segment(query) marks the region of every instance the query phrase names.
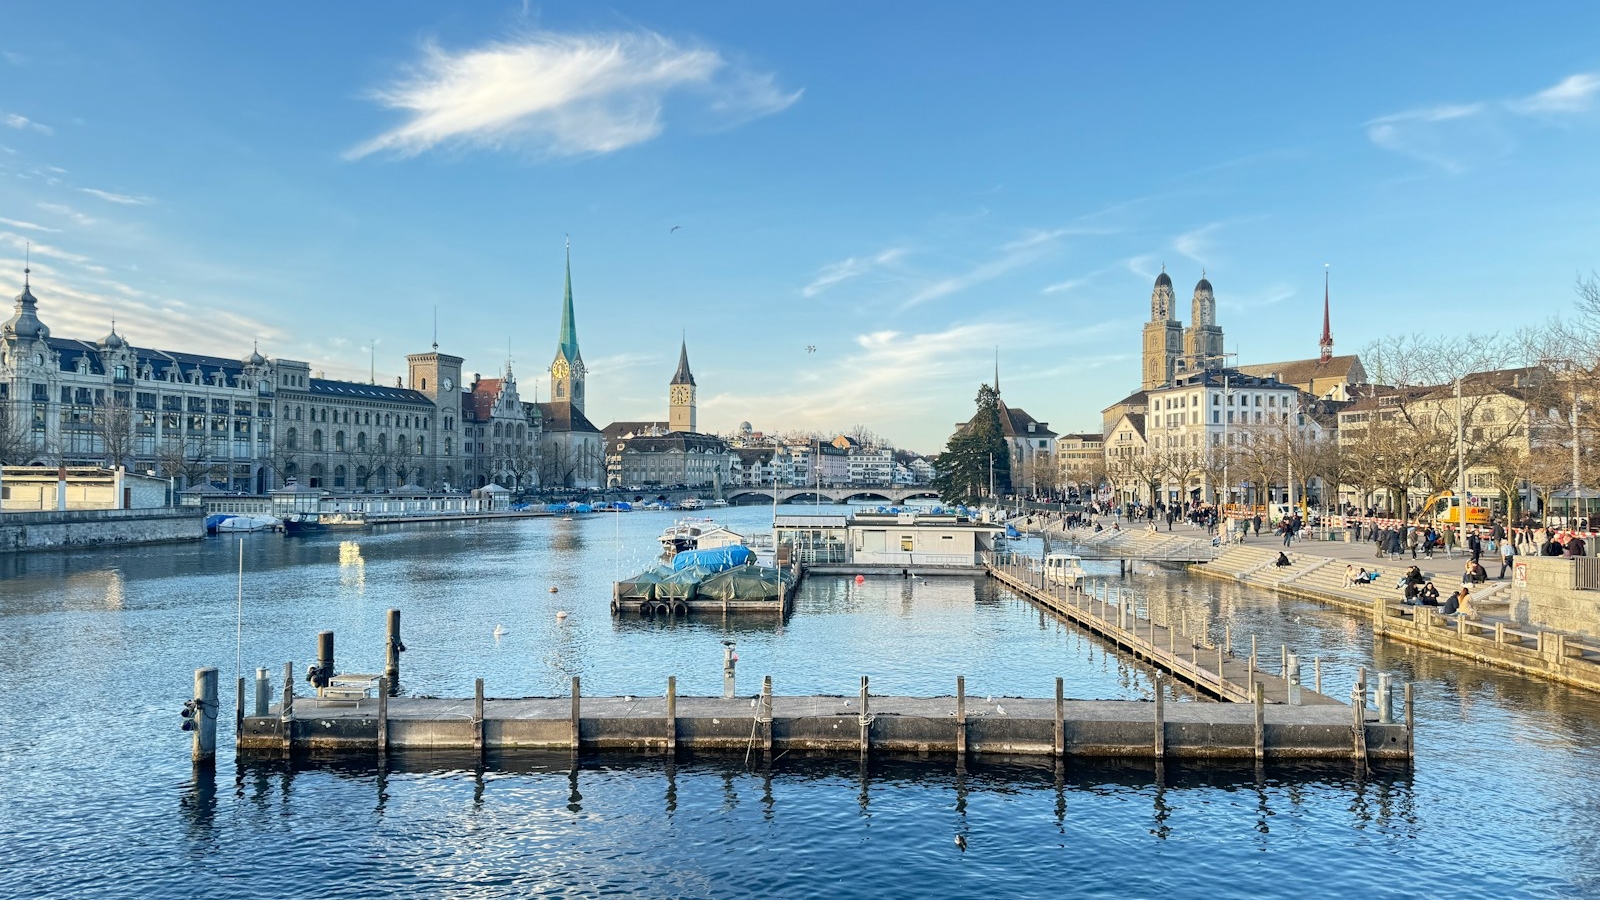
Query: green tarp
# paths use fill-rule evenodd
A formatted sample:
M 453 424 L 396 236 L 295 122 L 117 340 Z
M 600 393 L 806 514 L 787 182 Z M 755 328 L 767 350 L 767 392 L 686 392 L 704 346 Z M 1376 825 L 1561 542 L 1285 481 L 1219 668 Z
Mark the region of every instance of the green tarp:
M 699 586 L 699 596 L 718 601 L 777 601 L 781 595 L 785 582 L 776 569 L 753 566 L 741 566 L 709 576 Z

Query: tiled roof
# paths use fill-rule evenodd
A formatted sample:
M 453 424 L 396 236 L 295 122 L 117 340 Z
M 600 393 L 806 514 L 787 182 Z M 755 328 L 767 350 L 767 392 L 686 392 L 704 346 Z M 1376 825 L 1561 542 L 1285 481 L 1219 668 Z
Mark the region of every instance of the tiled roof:
M 1264 364 L 1238 366 L 1237 370 L 1248 375 L 1272 376 L 1288 385 L 1309 385 L 1315 381 L 1330 385 L 1339 380 L 1349 383 L 1366 382 L 1366 374 L 1358 355 L 1351 354 L 1332 357 L 1325 362 L 1318 358 L 1295 360 Z
M 433 402 L 426 395 L 413 389 L 311 378 L 308 382 L 310 393 L 347 399 L 362 399 L 414 404 L 432 408 Z
M 601 430 L 595 426 L 586 418 L 581 410 L 574 407 L 570 401 L 549 401 L 535 404 L 540 410 L 545 433 L 587 433 L 602 434 Z

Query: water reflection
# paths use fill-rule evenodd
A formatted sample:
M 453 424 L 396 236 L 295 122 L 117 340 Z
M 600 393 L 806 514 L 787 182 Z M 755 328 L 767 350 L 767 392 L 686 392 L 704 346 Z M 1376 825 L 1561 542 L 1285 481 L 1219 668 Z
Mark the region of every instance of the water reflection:
M 364 592 L 366 584 L 366 564 L 360 543 L 355 540 L 344 540 L 338 546 L 338 561 L 340 572 L 340 584 L 342 588 L 358 593 Z

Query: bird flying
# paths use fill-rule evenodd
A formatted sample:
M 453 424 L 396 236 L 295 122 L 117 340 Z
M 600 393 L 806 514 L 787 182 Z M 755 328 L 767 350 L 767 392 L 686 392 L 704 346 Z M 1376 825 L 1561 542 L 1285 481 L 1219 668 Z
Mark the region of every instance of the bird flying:
M 669 229 L 669 233 L 674 232 L 682 227 L 681 225 L 674 225 Z

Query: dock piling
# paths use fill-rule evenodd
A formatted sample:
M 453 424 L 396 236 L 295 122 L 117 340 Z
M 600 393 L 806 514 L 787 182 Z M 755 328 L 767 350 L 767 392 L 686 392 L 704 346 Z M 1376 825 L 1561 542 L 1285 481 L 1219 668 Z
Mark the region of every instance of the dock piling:
M 474 704 L 472 721 L 474 749 L 481 760 L 485 750 L 484 731 L 484 679 L 480 677 L 475 679 L 474 686 Z
M 214 763 L 215 755 L 216 723 L 220 711 L 218 691 L 218 670 L 214 667 L 206 667 L 194 670 L 193 715 L 194 726 L 193 735 L 192 760 L 195 765 Z
M 570 739 L 571 749 L 575 754 L 580 750 L 581 733 L 580 702 L 580 676 L 573 676 L 571 686 L 571 735 Z
M 957 727 L 956 738 L 958 763 L 965 760 L 967 752 L 967 737 L 965 699 L 964 676 L 958 676 L 956 692 L 956 723 Z
M 377 712 L 377 746 L 378 756 L 381 761 L 387 758 L 388 748 L 388 705 L 390 681 L 387 676 L 381 676 L 378 681 Z
M 1414 731 L 1415 727 L 1413 685 L 1409 682 L 1404 685 L 1404 701 L 1405 707 L 1404 711 L 1408 758 L 1414 759 Z
M 245 714 L 246 691 L 245 686 L 245 678 L 240 674 L 237 678 L 237 686 L 235 716 L 235 733 L 237 742 L 237 736 L 242 729 L 243 721 Z
M 1320 695 L 1322 692 L 1322 674 L 1320 656 L 1314 657 L 1314 691 Z
M 315 673 L 310 680 L 313 686 L 319 690 L 327 686 L 334 672 L 334 631 L 323 631 L 318 633 L 317 640 L 317 664 Z
M 1064 756 L 1065 750 L 1065 738 L 1064 691 L 1063 678 L 1058 676 L 1055 680 L 1055 711 L 1054 734 L 1054 753 L 1058 759 Z
M 722 642 L 724 647 L 723 670 L 723 698 L 728 699 L 735 697 L 735 670 L 737 658 L 734 650 L 735 642 L 726 640 Z
M 282 747 L 286 754 L 292 750 L 293 702 L 294 697 L 293 690 L 294 682 L 293 663 L 290 661 L 285 663 L 284 676 L 283 696 L 280 711 L 280 726 L 282 741 Z
M 1367 671 L 1365 667 L 1358 668 L 1358 677 L 1356 683 L 1356 687 L 1358 694 L 1358 699 L 1357 706 L 1364 712 L 1366 707 L 1368 682 L 1367 677 Z
M 1154 680 L 1154 711 L 1155 715 L 1154 752 L 1156 760 L 1160 761 L 1165 758 L 1164 709 L 1164 678 L 1158 673 Z
M 676 730 L 676 705 L 677 697 L 675 676 L 669 676 L 667 681 L 666 704 L 666 746 L 668 754 L 674 754 L 676 750 L 677 739 Z
M 268 670 L 264 667 L 257 667 L 256 674 L 253 716 L 262 717 L 268 715 L 270 700 L 270 684 Z
M 773 694 L 772 679 L 770 675 L 765 675 L 763 681 L 760 711 L 760 721 L 764 754 L 771 755 L 773 743 L 773 730 L 772 726 L 773 714 Z
M 870 745 L 870 733 L 871 717 L 869 709 L 869 697 L 868 676 L 861 676 L 859 721 L 860 725 L 860 754 L 864 759 L 868 756 Z
M 1263 686 L 1252 681 L 1251 687 L 1254 710 L 1254 748 L 1256 760 L 1260 761 L 1265 759 L 1264 722 L 1264 690 Z
M 387 634 L 385 676 L 391 689 L 398 689 L 400 674 L 400 653 L 405 650 L 401 637 L 401 615 L 399 609 L 388 609 L 387 614 Z
M 1377 678 L 1377 684 L 1375 694 L 1375 704 L 1378 710 L 1379 722 L 1383 724 L 1389 724 L 1393 722 L 1393 707 L 1392 676 L 1388 673 L 1378 673 Z
M 1299 706 L 1303 704 L 1301 675 L 1299 661 L 1296 654 L 1288 653 L 1285 658 L 1285 663 L 1287 686 L 1287 701 L 1290 706 Z

